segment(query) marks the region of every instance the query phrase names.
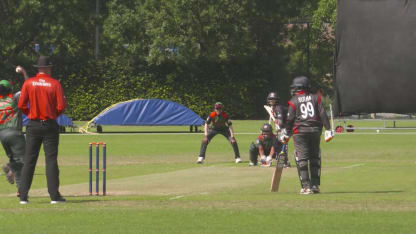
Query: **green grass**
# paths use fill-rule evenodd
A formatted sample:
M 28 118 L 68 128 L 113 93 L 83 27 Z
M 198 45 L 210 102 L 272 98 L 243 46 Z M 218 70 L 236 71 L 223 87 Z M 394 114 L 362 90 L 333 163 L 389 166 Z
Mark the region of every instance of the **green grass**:
M 157 127 L 154 133 L 148 133 L 154 128 L 130 127 L 128 134 L 118 134 L 120 127 L 105 127 L 104 131 L 113 133 L 93 135 L 63 134 L 60 139 L 59 161 L 61 174 L 61 191 L 68 200 L 66 204 L 50 205 L 46 189 L 44 158 L 42 154 L 39 160 L 30 194 L 30 204 L 21 206 L 15 196 L 16 188 L 8 184 L 3 175 L 0 181 L 0 214 L 2 233 L 14 232 L 29 233 L 379 233 L 413 233 L 416 227 L 416 203 L 414 143 L 415 131 L 405 131 L 397 130 L 392 133 L 355 132 L 336 135 L 332 142 L 321 144 L 323 161 L 321 194 L 306 196 L 298 194 L 300 188 L 295 168 L 285 169 L 278 194 L 269 192 L 273 168 L 248 167 L 248 149 L 250 142 L 255 140 L 263 121 L 233 121 L 237 139 L 244 163 L 237 165 L 233 162 L 232 148 L 223 136 L 217 136 L 208 147 L 205 165 L 195 165 L 202 137 L 202 133 L 187 133 L 187 127 Z M 102 141 L 108 144 L 107 197 L 88 196 L 88 142 Z M 0 150 L 0 163 L 6 163 L 7 157 Z M 293 166 L 293 145 L 290 141 L 290 159 Z

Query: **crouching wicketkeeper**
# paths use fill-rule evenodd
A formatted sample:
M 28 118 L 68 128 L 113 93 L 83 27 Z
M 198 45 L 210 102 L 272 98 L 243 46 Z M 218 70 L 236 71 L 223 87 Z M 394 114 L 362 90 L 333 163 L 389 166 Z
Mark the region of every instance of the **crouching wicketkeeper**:
M 249 148 L 250 161 L 249 166 L 253 166 L 257 165 L 259 156 L 260 158 L 260 162 L 262 166 L 272 166 L 272 159 L 274 158 L 276 159 L 278 154 L 282 151 L 283 145 L 277 138 L 277 136 L 273 134 L 273 130 L 271 125 L 266 123 L 261 128 L 261 133 L 257 139 L 256 144 L 252 142 Z M 283 154 L 288 151 L 283 150 Z

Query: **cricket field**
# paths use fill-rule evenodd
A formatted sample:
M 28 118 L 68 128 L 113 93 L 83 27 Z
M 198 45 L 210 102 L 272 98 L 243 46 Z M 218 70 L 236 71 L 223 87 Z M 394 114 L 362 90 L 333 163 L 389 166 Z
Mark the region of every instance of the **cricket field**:
M 16 186 L 8 184 L 4 175 L 0 177 L 0 215 L 1 233 L 224 233 L 414 233 L 416 229 L 416 129 L 373 130 L 371 126 L 366 130 L 337 134 L 330 143 L 321 142 L 322 166 L 321 194 L 299 195 L 300 186 L 293 156 L 293 142 L 289 141 L 289 154 L 292 167 L 284 170 L 278 193 L 270 193 L 270 186 L 273 168 L 248 167 L 248 149 L 251 142 L 255 140 L 264 121 L 249 121 L 243 120 L 233 124 L 243 163 L 235 164 L 231 146 L 222 135 L 216 136 L 208 147 L 205 164 L 196 164 L 203 133 L 189 133 L 189 127 L 104 127 L 102 134 L 90 134 L 65 133 L 60 136 L 59 159 L 61 192 L 68 202 L 51 206 L 46 187 L 44 153 L 40 155 L 27 205 L 20 205 L 16 193 Z M 88 146 L 89 142 L 107 142 L 107 196 L 88 196 Z M 0 164 L 8 163 L 4 150 L 0 150 Z M 374 123 L 353 123 L 357 126 Z

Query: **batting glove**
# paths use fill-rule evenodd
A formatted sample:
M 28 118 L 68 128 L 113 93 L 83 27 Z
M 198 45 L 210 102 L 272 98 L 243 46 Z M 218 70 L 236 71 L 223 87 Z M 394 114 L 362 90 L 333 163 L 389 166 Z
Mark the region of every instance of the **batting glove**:
M 280 134 L 280 141 L 284 144 L 286 144 L 289 140 L 289 135 L 288 137 L 286 129 L 282 129 L 281 133 Z
M 326 130 L 325 133 L 325 142 L 328 142 L 332 140 L 334 136 L 334 131 L 330 130 Z

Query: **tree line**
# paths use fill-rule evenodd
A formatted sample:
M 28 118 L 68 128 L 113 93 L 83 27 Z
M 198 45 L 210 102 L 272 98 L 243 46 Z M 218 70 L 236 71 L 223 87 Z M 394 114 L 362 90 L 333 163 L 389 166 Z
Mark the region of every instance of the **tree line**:
M 332 95 L 334 40 L 334 28 L 336 16 L 336 0 L 303 1 L 299 0 L 100 0 L 93 1 L 68 0 L 0 0 L 0 37 L 1 79 L 12 80 L 17 91 L 24 81 L 13 71 L 16 65 L 23 65 L 31 76 L 37 71 L 32 67 L 39 55 L 50 55 L 54 62 L 53 76 L 60 80 L 63 85 L 68 103 L 66 114 L 75 120 L 89 120 L 111 104 L 136 98 L 157 98 L 171 100 L 188 107 L 203 117 L 211 111 L 213 103 L 221 100 L 233 119 L 253 119 L 265 117 L 262 106 L 269 91 L 277 91 L 283 102 L 289 98 L 289 85 L 295 75 L 306 75 L 310 77 L 314 88 L 321 90 L 327 97 Z

